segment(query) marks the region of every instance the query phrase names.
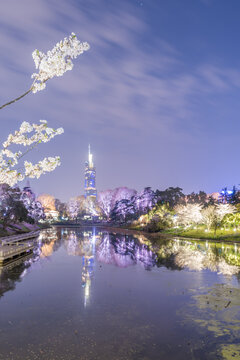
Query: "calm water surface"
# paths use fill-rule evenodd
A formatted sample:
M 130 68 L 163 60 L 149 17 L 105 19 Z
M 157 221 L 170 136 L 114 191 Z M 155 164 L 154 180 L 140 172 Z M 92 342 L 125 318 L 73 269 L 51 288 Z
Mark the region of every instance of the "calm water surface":
M 173 239 L 152 245 L 144 236 L 123 235 L 93 228 L 84 229 L 76 228 L 54 228 L 43 231 L 35 243 L 34 254 L 0 270 L 0 360 L 30 359 L 63 360 L 117 360 L 160 359 L 164 360 L 181 359 L 240 359 L 240 290 L 239 281 L 240 249 L 237 245 L 215 244 L 206 242 L 198 243 Z

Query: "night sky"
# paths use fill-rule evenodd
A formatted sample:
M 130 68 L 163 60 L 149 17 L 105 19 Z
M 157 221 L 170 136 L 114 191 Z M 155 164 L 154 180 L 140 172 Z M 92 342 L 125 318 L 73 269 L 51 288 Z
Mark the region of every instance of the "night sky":
M 0 105 L 26 91 L 31 86 L 31 75 L 35 70 L 31 53 L 36 48 L 45 52 L 51 49 L 60 40 L 74 32 L 83 41 L 89 42 L 91 49 L 76 59 L 74 69 L 63 76 L 49 81 L 45 90 L 28 96 L 17 103 L 0 111 L 1 123 L 1 142 L 24 121 L 35 122 L 45 118 L 51 127 L 63 127 L 66 133 L 41 146 L 29 158 L 35 161 L 47 156 L 61 155 L 62 165 L 53 172 L 31 182 L 36 193 L 49 193 L 63 200 L 84 193 L 84 166 L 90 142 L 97 171 L 97 190 L 126 186 L 139 190 L 146 186 L 163 189 L 169 186 L 181 186 L 185 193 L 202 190 L 209 193 L 240 183 L 239 157 L 240 107 L 240 4 L 239 0 L 93 0 L 1 0 L 0 17 Z

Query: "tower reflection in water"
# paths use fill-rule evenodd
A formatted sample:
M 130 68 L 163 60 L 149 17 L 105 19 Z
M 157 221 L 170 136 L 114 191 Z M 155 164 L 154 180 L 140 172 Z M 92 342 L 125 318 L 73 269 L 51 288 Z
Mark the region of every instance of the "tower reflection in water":
M 81 283 L 84 294 L 84 304 L 85 308 L 90 302 L 91 292 L 91 287 L 94 276 L 95 260 L 101 263 L 110 264 L 120 267 L 126 267 L 131 266 L 137 263 L 141 263 L 144 267 L 144 268 L 149 270 L 156 264 L 156 256 L 145 244 L 141 244 L 137 239 L 130 236 L 118 234 L 110 234 L 104 231 L 99 231 L 94 228 L 88 231 L 81 231 L 73 230 L 68 232 L 65 243 L 66 248 L 69 255 L 80 256 L 82 257 Z
M 90 289 L 93 276 L 94 272 L 94 267 L 95 261 L 94 259 L 95 255 L 95 251 L 96 241 L 101 240 L 102 233 L 100 232 L 96 233 L 95 227 L 92 230 L 86 231 L 72 230 L 68 231 L 65 237 L 62 233 L 62 237 L 64 240 L 64 244 L 66 248 L 68 255 L 77 256 L 82 256 L 81 284 L 84 292 L 84 307 L 89 303 L 90 295 Z
M 94 271 L 94 260 L 95 254 L 96 236 L 95 229 L 93 229 L 93 231 L 88 232 L 84 232 L 84 240 L 83 244 L 84 246 L 83 251 L 84 249 L 84 254 L 82 258 L 82 272 L 81 281 L 82 287 L 84 290 L 84 306 L 86 307 L 89 301 L 90 293 L 91 282 L 93 277 Z M 101 236 L 100 235 L 99 233 L 97 237 Z

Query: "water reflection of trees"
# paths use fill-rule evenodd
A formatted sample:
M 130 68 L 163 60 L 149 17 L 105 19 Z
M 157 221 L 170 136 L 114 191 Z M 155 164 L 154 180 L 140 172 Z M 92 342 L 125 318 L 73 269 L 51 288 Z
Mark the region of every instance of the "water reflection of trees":
M 200 243 L 187 241 L 176 240 L 172 240 L 161 244 L 157 250 L 156 250 L 158 258 L 158 266 L 164 265 L 169 268 L 178 269 L 188 268 L 190 270 L 200 271 L 206 269 L 226 275 L 231 275 L 240 273 L 238 265 L 240 260 L 240 254 L 239 249 L 236 245 L 224 244 L 217 244 L 205 242 Z
M 107 233 L 105 233 L 97 251 L 97 257 L 99 261 L 104 263 L 111 264 L 121 267 L 125 267 L 139 263 L 143 264 L 146 269 L 149 269 L 155 265 L 156 261 L 156 255 L 151 251 L 147 245 L 141 244 L 139 240 L 131 236 L 125 235 L 110 235 Z
M 90 262 L 93 255 L 93 244 L 92 240 L 94 236 L 94 254 L 96 246 L 97 259 L 101 262 L 115 265 L 121 267 L 127 267 L 138 263 L 143 265 L 148 270 L 155 266 L 164 266 L 170 269 L 176 269 L 181 270 L 185 268 L 195 271 L 200 271 L 206 269 L 226 275 L 239 274 L 240 258 L 240 247 L 235 244 L 200 242 L 181 240 L 176 239 L 164 241 L 153 245 L 145 236 L 139 235 L 135 236 L 104 232 L 93 230 L 84 231 L 77 229 L 61 229 L 61 236 L 47 232 L 45 237 L 49 240 L 41 247 L 41 256 L 49 254 L 60 246 L 54 239 L 54 237 L 62 240 L 69 255 L 81 256 L 85 257 L 86 262 L 88 257 Z
M 154 266 L 164 266 L 170 269 L 179 270 L 186 268 L 195 271 L 200 271 L 206 269 L 226 275 L 239 274 L 240 256 L 240 249 L 237 245 L 225 244 L 217 244 L 205 242 L 193 242 L 175 239 L 166 241 L 156 244 L 152 244 L 145 238 L 139 238 L 134 236 L 128 235 L 113 234 L 105 233 L 98 247 L 97 253 L 97 257 L 99 261 L 121 267 L 125 267 L 139 263 L 143 264 L 146 269 L 150 269 Z
M 51 228 L 47 229 L 44 229 L 39 236 L 37 246 L 35 250 L 35 261 L 38 255 L 39 257 L 40 258 L 46 258 L 52 255 L 52 253 L 58 250 L 58 249 L 61 245 L 61 229 L 55 228 Z
M 152 244 L 144 235 L 139 235 L 133 236 L 99 231 L 91 229 L 87 231 L 81 229 L 55 228 L 42 230 L 39 237 L 35 242 L 33 253 L 30 257 L 20 259 L 10 268 L 0 270 L 0 297 L 7 291 L 14 289 L 16 282 L 20 281 L 24 275 L 31 270 L 33 264 L 41 259 L 47 259 L 63 245 L 69 255 L 82 257 L 81 283 L 85 294 L 85 304 L 89 298 L 91 282 L 94 274 L 94 268 L 95 256 L 99 262 L 114 265 L 120 267 L 126 267 L 138 264 L 142 264 L 144 268 L 148 270 L 155 266 L 163 266 L 168 268 L 181 270 L 186 268 L 190 270 L 199 271 L 206 269 L 226 275 L 239 274 L 240 258 L 240 247 L 235 244 L 198 242 L 174 239 L 168 240 Z
M 17 283 L 21 281 L 24 276 L 30 271 L 33 264 L 37 262 L 40 258 L 44 258 L 48 257 L 60 246 L 60 242 L 56 240 L 60 239 L 58 232 L 58 230 L 52 228 L 50 229 L 46 229 L 41 232 L 40 236 L 33 241 L 34 248 L 32 253 L 21 257 L 17 258 L 9 263 L 4 264 L 4 266 L 0 268 L 0 297 L 2 297 L 5 292 L 15 289 Z
M 25 270 L 30 266 L 28 263 L 29 255 L 27 256 L 17 260 L 9 267 L 0 268 L 0 298 L 3 296 L 5 292 L 16 289 L 15 288 L 17 283 L 20 282 L 23 276 Z

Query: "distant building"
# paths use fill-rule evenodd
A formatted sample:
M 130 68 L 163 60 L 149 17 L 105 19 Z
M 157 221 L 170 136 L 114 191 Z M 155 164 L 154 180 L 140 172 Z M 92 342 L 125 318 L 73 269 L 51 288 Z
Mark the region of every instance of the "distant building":
M 46 215 L 46 220 L 50 220 L 57 221 L 59 217 L 59 212 L 56 210 L 44 209 L 45 217 Z
M 94 200 L 95 202 L 97 198 L 96 181 L 96 168 L 94 167 L 93 160 L 93 156 L 91 153 L 90 148 L 90 144 L 89 146 L 88 159 L 89 160 L 85 162 L 85 199 L 90 200 Z
M 232 190 L 228 190 L 227 187 L 223 188 L 219 195 L 219 202 L 222 203 L 232 203 L 236 200 L 237 196 L 237 190 L 235 186 L 233 186 Z
M 207 194 L 209 200 L 210 196 L 215 202 L 222 203 L 234 203 L 239 196 L 239 192 L 235 186 L 233 186 L 232 190 L 228 190 L 227 187 L 223 188 L 220 192 L 216 192 L 211 194 Z

